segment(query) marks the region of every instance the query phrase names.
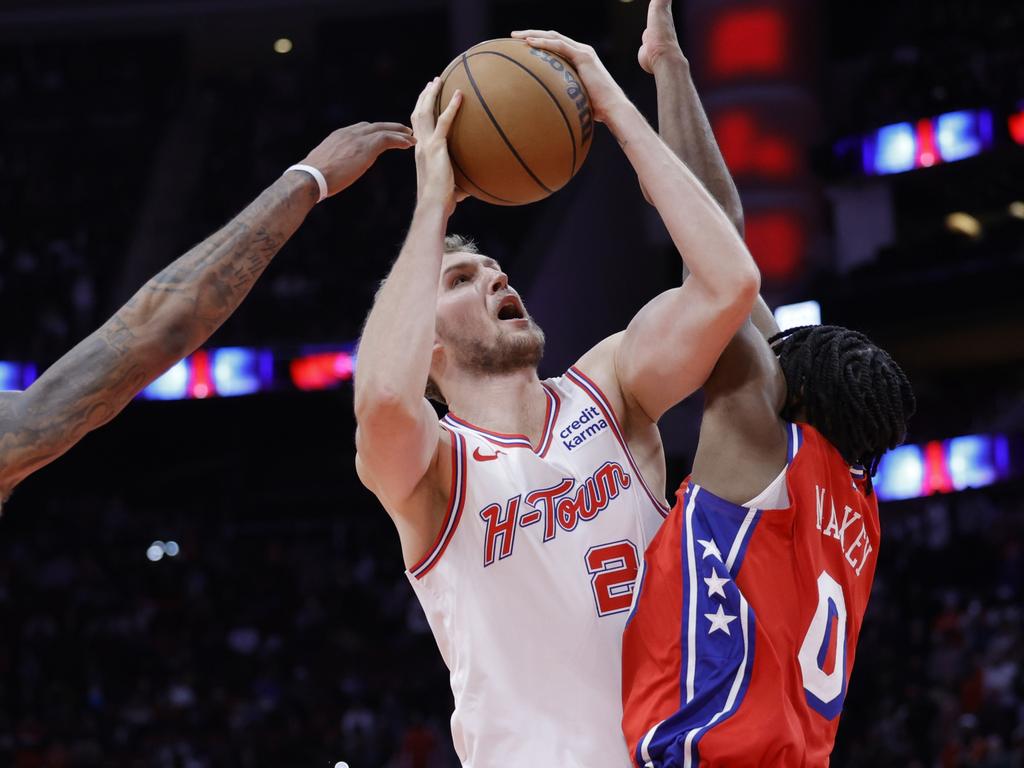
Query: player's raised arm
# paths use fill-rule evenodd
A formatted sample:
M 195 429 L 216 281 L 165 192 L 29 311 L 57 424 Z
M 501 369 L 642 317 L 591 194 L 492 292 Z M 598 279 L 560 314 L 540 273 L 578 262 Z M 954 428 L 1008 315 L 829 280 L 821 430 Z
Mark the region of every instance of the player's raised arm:
M 417 202 L 406 240 L 369 313 L 360 343 L 354 402 L 357 425 L 357 469 L 364 484 L 374 491 L 392 514 L 404 504 L 422 480 L 437 452 L 439 433 L 436 415 L 424 396 L 436 337 L 436 304 L 447 222 L 456 205 L 456 192 L 447 147 L 447 133 L 462 100 L 458 92 L 434 124 L 433 107 L 441 83 L 437 77 L 422 91 L 411 119 L 416 140 Z
M 606 70 L 590 46 L 581 45 L 555 32 L 530 31 L 514 33 L 536 47 L 552 51 L 568 59 L 576 68 L 591 97 L 595 119 L 606 123 L 632 164 L 648 196 L 660 214 L 679 252 L 684 255 L 692 274 L 680 287 L 663 293 L 642 307 L 614 348 L 616 377 L 628 407 L 637 406 L 652 421 L 657 421 L 664 412 L 702 385 L 729 340 L 748 316 L 759 289 L 759 273 L 735 227 L 712 196 L 657 135 Z
M 716 141 L 692 78 L 689 63 L 679 44 L 672 13 L 672 0 L 650 0 L 646 26 L 637 58 L 641 67 L 655 78 L 657 94 L 659 134 L 672 151 L 687 165 L 721 206 L 742 237 L 744 233 L 744 215 L 739 194 Z M 774 317 L 763 300 L 758 298 L 752 311 L 751 318 L 766 339 L 779 331 Z M 684 255 L 684 277 L 688 272 Z
M 395 123 L 363 123 L 334 131 L 302 163 L 320 171 L 327 189 L 307 171 L 285 173 L 224 227 L 180 257 L 144 285 L 114 316 L 50 367 L 35 383 L 21 393 L 5 393 L 0 402 L 0 500 L 28 475 L 64 453 L 90 431 L 109 421 L 142 389 L 175 362 L 201 345 L 234 311 L 277 252 L 294 233 L 318 199 L 342 191 L 363 174 L 384 150 L 412 146 L 410 129 Z
M 689 64 L 679 44 L 672 14 L 672 0 L 650 0 L 646 26 L 637 58 L 641 67 L 655 78 L 657 87 L 658 121 L 659 134 L 665 142 L 692 171 L 719 203 L 742 237 L 744 227 L 742 206 L 736 187 L 719 150 L 690 74 Z
M 778 415 L 786 395 L 785 381 L 777 359 L 765 339 L 779 330 L 774 318 L 763 299 L 758 296 L 750 317 L 727 345 L 704 386 L 705 404 L 693 473 L 695 479 L 715 493 L 739 504 L 751 499 L 773 480 L 785 462 L 786 435 Z M 692 79 L 688 62 L 679 45 L 671 10 L 671 0 L 651 0 L 638 58 L 641 67 L 656 78 L 659 132 L 666 144 L 687 164 L 718 202 L 741 235 L 743 231 L 743 213 L 739 195 L 718 146 Z

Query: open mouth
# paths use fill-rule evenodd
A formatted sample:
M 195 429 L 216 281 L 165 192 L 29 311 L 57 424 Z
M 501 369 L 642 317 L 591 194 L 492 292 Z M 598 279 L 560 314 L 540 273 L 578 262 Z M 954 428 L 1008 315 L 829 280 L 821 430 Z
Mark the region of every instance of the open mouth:
M 499 305 L 497 316 L 499 320 L 520 320 L 525 318 L 525 313 L 516 298 L 512 296 L 507 296 Z

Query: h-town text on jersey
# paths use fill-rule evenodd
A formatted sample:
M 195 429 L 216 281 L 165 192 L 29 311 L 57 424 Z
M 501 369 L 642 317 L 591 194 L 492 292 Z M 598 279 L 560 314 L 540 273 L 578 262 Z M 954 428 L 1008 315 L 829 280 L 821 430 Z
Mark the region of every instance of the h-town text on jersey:
M 492 502 L 478 513 L 486 525 L 484 552 L 484 567 L 513 554 L 517 527 L 525 528 L 543 521 L 543 541 L 547 542 L 555 538 L 559 529 L 568 532 L 575 530 L 579 523 L 593 520 L 622 490 L 630 487 L 632 479 L 618 462 L 606 462 L 589 477 L 577 485 L 575 478 L 564 478 L 556 485 L 531 491 L 508 499 L 504 504 Z

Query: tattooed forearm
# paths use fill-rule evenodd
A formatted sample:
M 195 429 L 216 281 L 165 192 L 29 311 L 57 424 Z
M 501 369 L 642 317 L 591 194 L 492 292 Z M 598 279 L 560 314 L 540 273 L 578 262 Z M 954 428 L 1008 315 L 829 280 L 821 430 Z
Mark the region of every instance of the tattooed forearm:
M 0 400 L 0 500 L 25 476 L 65 452 L 91 430 L 109 421 L 143 388 L 175 362 L 202 344 L 234 311 L 284 243 L 292 236 L 316 201 L 317 193 L 305 174 L 293 173 L 283 176 L 223 228 L 172 263 L 143 286 L 114 316 L 50 367 L 26 392 L 5 394 Z
M 154 296 L 164 310 L 172 313 L 174 329 L 184 337 L 180 340 L 190 351 L 200 344 L 234 311 L 284 243 L 295 231 L 316 199 L 305 174 L 288 174 L 268 190 L 229 224 L 156 275 L 143 289 L 149 298 L 141 303 L 151 306 Z

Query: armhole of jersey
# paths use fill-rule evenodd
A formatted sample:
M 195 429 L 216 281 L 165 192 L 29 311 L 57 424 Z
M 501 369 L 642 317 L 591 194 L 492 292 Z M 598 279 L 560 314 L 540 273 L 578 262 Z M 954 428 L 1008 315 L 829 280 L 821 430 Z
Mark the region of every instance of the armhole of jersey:
M 788 485 L 788 477 L 792 463 L 796 456 L 803 441 L 803 434 L 801 428 L 795 423 L 787 423 L 787 462 L 776 477 L 759 493 L 750 500 L 740 506 L 747 508 L 755 508 L 766 510 L 787 509 L 790 505 Z M 781 503 L 779 496 L 785 495 L 785 504 Z
M 566 373 L 566 377 L 585 392 L 595 403 L 604 415 L 623 450 L 629 463 L 649 498 L 663 519 L 671 512 L 667 504 L 651 491 L 637 465 L 629 449 L 622 430 L 609 401 L 596 383 L 591 380 L 577 368 L 573 366 Z
M 441 528 L 434 542 L 425 555 L 416 565 L 409 569 L 409 573 L 417 579 L 421 578 L 433 568 L 443 555 L 459 524 L 466 495 L 466 474 L 467 466 L 465 437 L 454 430 L 448 430 L 452 440 L 452 464 L 449 503 Z

